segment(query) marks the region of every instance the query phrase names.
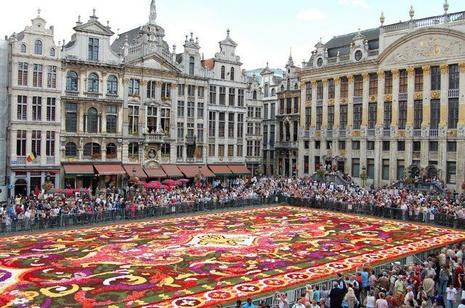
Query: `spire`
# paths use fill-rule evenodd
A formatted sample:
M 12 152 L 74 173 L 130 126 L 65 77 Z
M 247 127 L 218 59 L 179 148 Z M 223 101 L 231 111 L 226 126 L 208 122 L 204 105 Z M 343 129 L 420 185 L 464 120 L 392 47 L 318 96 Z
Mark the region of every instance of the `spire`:
M 37 11 L 37 15 L 39 18 L 41 14 L 41 10 L 39 7 Z
M 413 19 L 415 12 L 412 5 L 411 4 L 409 12 L 410 20 L 414 20 Z
M 380 18 L 380 22 L 381 26 L 383 26 L 385 21 L 384 13 L 382 10 Z
M 445 0 L 444 5 L 443 3 L 444 15 L 447 15 L 449 9 L 449 5 L 447 1 L 448 0 Z
M 288 62 L 288 66 L 294 66 L 294 64 L 292 54 L 292 48 L 290 48 L 290 52 Z
M 149 20 L 149 24 L 155 25 L 156 23 L 157 14 L 156 9 L 156 2 L 155 0 L 151 0 L 150 11 Z

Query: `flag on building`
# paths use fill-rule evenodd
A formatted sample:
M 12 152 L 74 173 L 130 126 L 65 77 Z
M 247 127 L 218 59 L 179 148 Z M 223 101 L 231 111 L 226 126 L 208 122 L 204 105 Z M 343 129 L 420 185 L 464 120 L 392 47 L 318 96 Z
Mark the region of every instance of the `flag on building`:
M 31 152 L 27 157 L 27 159 L 26 157 L 27 162 L 31 162 L 35 160 L 36 158 L 36 156 L 34 152 Z

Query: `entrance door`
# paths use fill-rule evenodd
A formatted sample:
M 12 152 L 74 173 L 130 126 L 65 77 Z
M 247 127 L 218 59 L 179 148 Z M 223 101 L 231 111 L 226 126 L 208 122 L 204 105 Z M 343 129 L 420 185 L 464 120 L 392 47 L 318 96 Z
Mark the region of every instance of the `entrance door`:
M 345 162 L 343 161 L 338 161 L 337 164 L 337 170 L 343 173 L 344 173 L 345 167 Z
M 14 190 L 15 196 L 21 195 L 22 196 L 26 196 L 27 194 L 27 184 L 26 180 L 22 179 L 19 179 L 15 181 L 15 186 Z

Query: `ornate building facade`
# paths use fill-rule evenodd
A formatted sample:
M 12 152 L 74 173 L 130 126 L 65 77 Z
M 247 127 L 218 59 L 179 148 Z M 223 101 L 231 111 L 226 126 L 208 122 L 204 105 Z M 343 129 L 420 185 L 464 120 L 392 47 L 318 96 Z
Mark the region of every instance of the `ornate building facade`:
M 351 175 L 356 180 L 366 177 L 367 183 L 382 186 L 405 177 L 409 170 L 425 168 L 438 176 L 452 189 L 460 190 L 465 176 L 465 158 L 461 154 L 465 149 L 465 12 L 449 14 L 447 1 L 442 15 L 415 20 L 413 8 L 409 11 L 410 21 L 386 25 L 384 16 L 380 17 L 381 26 L 375 28 L 335 37 L 324 44 L 319 42 L 301 73 L 301 116 L 302 138 L 299 144 L 299 174 L 311 174 L 321 166 L 330 166 Z
M 7 187 L 6 185 L 7 181 L 6 176 L 7 172 L 6 168 L 7 148 L 7 133 L 9 116 L 8 111 L 8 64 L 8 40 L 0 40 L 0 202 L 6 201 L 7 195 Z

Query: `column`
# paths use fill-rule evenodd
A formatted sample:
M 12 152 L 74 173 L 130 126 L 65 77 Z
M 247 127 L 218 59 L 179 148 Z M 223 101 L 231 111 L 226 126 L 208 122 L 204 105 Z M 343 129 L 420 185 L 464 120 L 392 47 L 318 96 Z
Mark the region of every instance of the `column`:
M 348 82 L 348 117 L 347 126 L 348 128 L 352 128 L 353 126 L 353 106 L 354 86 L 354 79 L 353 75 L 349 75 L 347 76 Z
M 406 128 L 410 128 L 409 127 L 413 129 L 414 115 L 414 103 L 415 81 L 415 69 L 412 65 L 407 68 L 408 79 L 407 106 L 407 117 Z
M 321 82 L 323 82 L 323 103 L 322 126 L 322 130 L 326 129 L 328 126 L 328 95 L 329 97 L 328 88 L 328 81 L 329 80 L 325 79 Z
M 429 64 L 422 66 L 423 74 L 423 103 L 422 128 L 428 129 L 430 125 L 431 112 L 431 108 L 430 104 L 431 100 L 431 73 Z M 421 142 L 421 157 L 420 155 L 421 163 L 421 167 L 425 167 L 428 165 L 429 157 L 429 152 L 428 139 L 424 138 Z
M 449 68 L 448 64 L 440 64 L 441 77 L 440 108 L 440 115 L 438 149 L 438 168 L 443 171 L 439 173 L 442 180 L 446 181 L 447 157 L 447 140 L 448 118 L 448 101 L 449 79 Z M 441 131 L 446 132 L 442 135 Z
M 334 109 L 334 124 L 333 126 L 334 130 L 338 129 L 339 128 L 340 120 L 340 111 L 339 113 L 340 105 L 340 77 L 338 76 L 334 78 L 335 90 Z
M 311 127 L 314 128 L 316 127 L 316 110 L 317 92 L 317 83 L 315 80 L 311 82 L 312 86 L 312 92 L 311 111 Z
M 463 63 L 459 63 L 460 76 L 459 77 L 459 116 L 458 127 L 464 127 L 465 125 L 465 62 L 461 62 Z
M 398 111 L 398 106 L 399 86 L 399 70 L 397 69 L 393 69 L 392 72 L 392 86 L 393 84 L 392 91 L 392 117 L 391 126 L 396 127 L 397 127 L 398 123 L 398 116 L 399 118 Z
M 382 128 L 384 123 L 384 100 L 385 82 L 384 78 L 385 76 L 384 71 L 380 70 L 377 73 L 378 79 L 377 100 L 377 117 L 376 126 Z M 375 164 L 376 166 L 376 161 Z
M 458 131 L 465 126 L 465 62 L 461 62 L 463 63 L 459 63 L 460 74 L 459 85 L 459 112 Z M 457 181 L 457 190 L 462 192 L 461 184 L 465 182 L 465 155 L 457 155 L 457 175 L 456 173 Z M 458 138 L 457 143 L 457 153 L 465 153 L 465 142 L 463 139 L 465 136 L 458 134 L 462 138 Z
M 368 119 L 369 93 L 369 73 L 366 72 L 362 74 L 363 78 L 363 98 L 362 105 L 363 103 L 362 114 L 362 120 L 361 127 L 363 128 L 367 128 L 368 126 Z

